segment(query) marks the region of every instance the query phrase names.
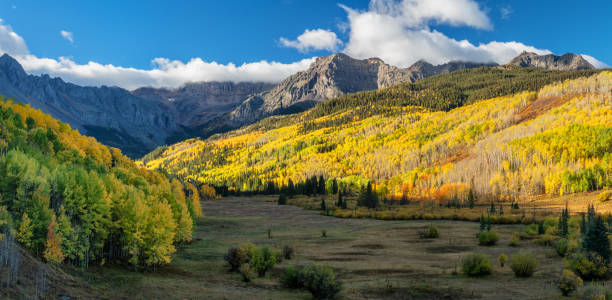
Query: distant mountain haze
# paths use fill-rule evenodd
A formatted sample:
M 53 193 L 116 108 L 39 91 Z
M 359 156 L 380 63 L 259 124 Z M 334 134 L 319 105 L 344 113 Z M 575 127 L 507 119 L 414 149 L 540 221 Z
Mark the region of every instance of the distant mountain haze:
M 300 112 L 310 108 L 319 102 L 348 93 L 378 89 L 404 82 L 412 82 L 428 77 L 458 70 L 485 66 L 492 67 L 497 65 L 467 62 L 451 62 L 436 66 L 420 60 L 408 68 L 399 68 L 386 64 L 378 58 L 359 60 L 340 53 L 316 59 L 308 69 L 290 76 L 278 84 L 259 82 L 208 82 L 190 83 L 176 89 L 142 87 L 131 92 L 117 87 L 85 87 L 65 82 L 59 78 L 52 78 L 47 75 L 38 76 L 28 75 L 17 61 L 7 54 L 0 57 L 0 94 L 39 109 L 110 146 L 119 148 L 130 157 L 142 156 L 158 146 L 192 137 L 207 137 L 215 133 L 227 131 L 255 122 L 272 115 Z M 573 70 L 594 69 L 592 65 L 579 55 L 567 54 L 560 56 L 522 53 L 508 64 L 523 67 L 527 66 L 557 70 Z

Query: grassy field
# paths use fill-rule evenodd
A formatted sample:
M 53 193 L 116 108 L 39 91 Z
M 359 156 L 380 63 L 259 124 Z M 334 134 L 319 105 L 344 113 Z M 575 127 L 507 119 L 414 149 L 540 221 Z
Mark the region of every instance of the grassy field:
M 282 288 L 277 279 L 287 266 L 310 263 L 331 265 L 345 286 L 340 296 L 345 299 L 430 299 L 434 298 L 453 299 L 555 299 L 561 296 L 554 283 L 563 266 L 563 262 L 550 247 L 539 246 L 531 241 L 522 240 L 519 248 L 507 245 L 513 232 L 522 230 L 523 225 L 494 225 L 493 230 L 499 232 L 501 237 L 496 247 L 478 246 L 476 240 L 479 224 L 474 222 L 452 221 L 385 221 L 370 219 L 345 219 L 322 216 L 318 213 L 293 206 L 277 206 L 275 197 L 262 196 L 247 198 L 228 197 L 215 201 L 202 202 L 205 216 L 198 221 L 193 243 L 179 250 L 171 264 L 152 272 L 141 273 L 128 271 L 125 267 L 95 267 L 83 272 L 76 270 L 71 271 L 91 285 L 94 297 L 119 299 L 311 299 L 307 292 Z M 294 246 L 297 253 L 295 259 L 282 261 L 266 278 L 258 278 L 248 284 L 241 281 L 239 274 L 229 272 L 223 257 L 229 247 L 246 242 L 280 248 L 285 245 Z M 522 249 L 537 253 L 539 268 L 531 279 L 516 279 L 507 264 L 503 269 L 496 261 L 501 252 L 510 256 Z M 470 278 L 461 274 L 461 257 L 473 252 L 482 253 L 489 257 L 494 266 L 493 274 L 483 278 Z M 432 223 L 440 229 L 440 239 L 419 239 L 417 232 Z M 322 237 L 321 230 L 326 230 L 328 237 Z M 268 229 L 272 231 L 268 239 Z

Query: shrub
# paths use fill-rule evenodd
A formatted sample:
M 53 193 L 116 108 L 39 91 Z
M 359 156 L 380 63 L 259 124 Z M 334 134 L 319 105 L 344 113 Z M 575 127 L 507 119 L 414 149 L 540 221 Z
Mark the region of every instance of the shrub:
M 599 285 L 592 282 L 591 286 L 585 288 L 583 294 L 583 299 L 588 300 L 605 300 L 612 299 L 612 293 L 606 289 L 605 289 L 603 285 Z
M 606 191 L 604 191 L 599 194 L 597 198 L 599 202 L 605 202 L 611 199 L 612 199 L 612 191 L 610 190 Z
M 506 256 L 503 252 L 498 258 L 498 260 L 500 264 L 501 267 L 503 268 L 505 264 L 508 260 L 507 254 Z
M 538 224 L 531 224 L 527 226 L 526 226 L 522 232 L 521 231 L 520 238 L 523 239 L 531 239 L 537 236 L 538 234 L 538 228 L 539 228 Z
M 492 264 L 486 256 L 482 254 L 470 254 L 463 258 L 462 263 L 462 270 L 464 274 L 474 277 L 479 276 L 487 275 L 491 273 L 492 268 Z
M 281 276 L 280 281 L 282 285 L 288 288 L 296 289 L 303 288 L 303 280 L 301 277 L 301 269 L 291 266 L 286 269 L 284 274 Z
M 520 251 L 520 252 L 512 256 L 510 266 L 514 273 L 516 277 L 531 277 L 537 267 L 538 263 L 536 258 L 533 254 Z
M 287 196 L 285 194 L 281 194 L 280 196 L 279 194 L 278 205 L 286 205 L 287 203 Z
M 428 230 L 424 233 L 423 237 L 426 238 L 438 238 L 439 236 L 439 231 L 437 227 L 432 225 L 431 224 L 428 228 Z
M 543 234 L 540 238 L 536 240 L 536 243 L 542 246 L 552 246 L 553 244 L 554 238 L 552 235 L 548 234 Z
M 286 245 L 282 248 L 282 255 L 286 260 L 290 260 L 294 257 L 295 253 L 294 249 L 292 246 Z
M 263 246 L 263 247 L 256 249 L 253 254 L 251 260 L 251 266 L 257 273 L 259 277 L 265 276 L 266 272 L 274 267 L 276 263 L 276 257 L 269 248 L 268 246 Z
M 281 283 L 288 288 L 304 288 L 310 292 L 315 299 L 332 299 L 342 288 L 341 284 L 337 279 L 332 269 L 329 267 L 317 265 L 308 265 L 310 266 L 296 268 L 292 267 L 287 268 L 284 274 L 281 278 Z
M 496 232 L 488 230 L 481 231 L 478 237 L 478 241 L 479 245 L 484 246 L 490 246 L 495 245 L 499 238 L 498 234 Z
M 227 261 L 230 266 L 230 270 L 235 272 L 239 270 L 240 266 L 245 263 L 249 263 L 253 254 L 254 246 L 248 243 L 241 246 L 234 246 L 230 247 L 224 257 L 224 260 Z
M 594 253 L 586 254 L 582 252 L 575 252 L 569 256 L 565 264 L 567 269 L 571 270 L 585 280 L 598 279 L 605 278 L 607 274 L 608 270 L 607 266 L 602 257 Z
M 568 296 L 571 292 L 575 291 L 578 287 L 582 286 L 583 282 L 581 278 L 571 271 L 567 269 L 563 270 L 558 282 L 557 286 L 561 291 L 563 296 Z
M 321 230 L 321 237 L 327 237 L 327 231 L 325 230 Z
M 564 257 L 566 256 L 568 252 L 569 244 L 568 240 L 563 238 L 564 239 L 559 239 L 554 245 L 554 247 L 556 251 L 559 256 Z
M 254 273 L 252 268 L 251 268 L 250 264 L 246 263 L 244 263 L 240 266 L 239 271 L 240 273 L 244 282 L 250 282 L 253 277 Z
M 520 238 L 519 234 L 515 232 L 511 238 L 509 244 L 510 246 L 514 247 L 518 247 L 520 244 Z

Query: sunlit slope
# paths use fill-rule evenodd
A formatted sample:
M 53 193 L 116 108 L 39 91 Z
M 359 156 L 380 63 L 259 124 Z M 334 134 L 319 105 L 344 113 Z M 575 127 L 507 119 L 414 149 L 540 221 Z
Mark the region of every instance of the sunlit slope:
M 161 173 L 148 171 L 138 166 L 118 150 L 98 143 L 94 138 L 82 136 L 67 124 L 60 122 L 28 105 L 16 104 L 11 100 L 4 100 L 0 95 L 0 241 L 3 235 L 15 236 L 15 240 L 32 254 L 49 262 L 58 263 L 64 262 L 81 266 L 106 262 L 113 259 L 127 260 L 136 267 L 145 266 L 149 267 L 169 262 L 176 245 L 190 240 L 194 217 L 200 214 L 199 200 L 190 193 L 191 198 L 185 198 L 184 185 L 177 180 L 171 181 Z M 189 191 L 195 188 L 187 184 Z
M 560 194 L 600 189 L 611 186 L 612 108 L 612 72 L 606 71 L 598 74 L 546 86 L 537 92 L 524 92 L 477 102 L 447 111 L 438 111 L 416 106 L 386 106 L 382 113 L 362 118 L 380 105 L 359 106 L 302 122 L 286 121 L 287 125 L 265 131 L 251 128 L 206 141 L 190 140 L 162 149 L 156 158 L 145 162 L 149 169 L 163 168 L 181 177 L 220 186 L 225 185 L 242 190 L 258 190 L 269 180 L 283 186 L 289 179 L 299 182 L 313 175 L 342 179 L 345 184 L 359 184 L 371 179 L 382 194 L 445 198 L 465 195 L 470 187 L 480 196 L 498 196 L 513 197 L 545 193 Z M 298 121 L 307 113 L 288 117 Z

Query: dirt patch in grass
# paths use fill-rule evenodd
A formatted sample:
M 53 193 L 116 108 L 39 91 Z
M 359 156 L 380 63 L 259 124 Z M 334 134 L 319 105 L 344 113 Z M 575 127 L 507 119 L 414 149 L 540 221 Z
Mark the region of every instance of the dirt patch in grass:
M 331 253 L 331 255 L 340 255 L 357 256 L 370 256 L 375 255 L 374 253 L 366 252 L 353 251 L 349 251 L 347 252 L 339 252 Z
M 360 244 L 358 245 L 354 245 L 351 247 L 356 248 L 362 248 L 376 250 L 384 249 L 385 247 L 381 244 Z
M 349 272 L 356 275 L 365 276 L 384 276 L 397 275 L 416 274 L 416 270 L 406 269 L 358 269 L 354 270 L 352 270 Z
M 417 286 L 403 287 L 396 287 L 374 288 L 363 289 L 362 293 L 366 296 L 374 298 L 395 299 L 463 299 L 475 299 L 480 297 L 459 289 L 451 288 L 437 288 L 427 285 L 415 285 Z
M 434 253 L 458 253 L 467 252 L 472 250 L 476 247 L 473 246 L 463 245 L 442 245 L 438 246 L 434 246 L 428 247 L 426 248 L 427 252 Z

